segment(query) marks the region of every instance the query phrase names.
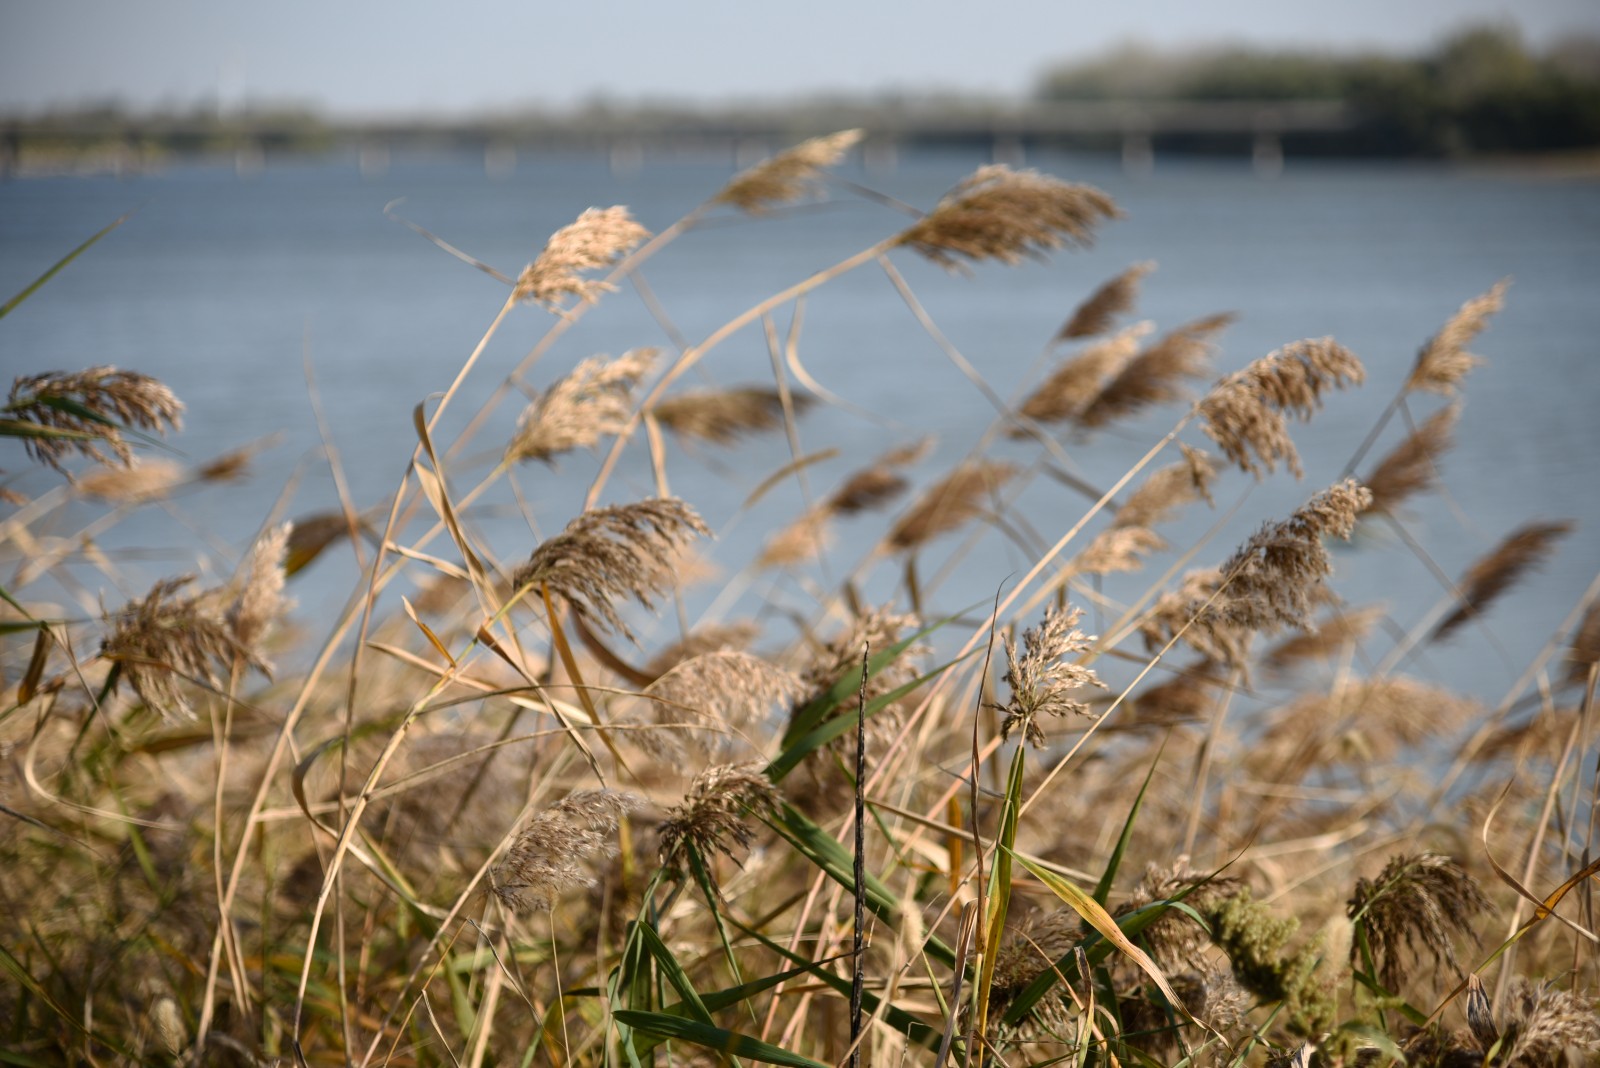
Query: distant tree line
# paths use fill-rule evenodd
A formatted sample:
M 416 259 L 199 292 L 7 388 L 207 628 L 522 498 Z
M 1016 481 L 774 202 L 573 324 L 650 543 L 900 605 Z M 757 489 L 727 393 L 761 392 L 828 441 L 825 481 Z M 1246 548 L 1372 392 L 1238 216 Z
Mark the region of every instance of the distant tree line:
M 1403 56 L 1373 52 L 1355 54 L 1234 47 L 1162 52 L 1133 44 L 1090 60 L 1062 65 L 1045 73 L 1036 93 L 1048 101 L 1261 100 L 1344 100 L 1360 119 L 1353 130 L 1318 136 L 1317 143 L 1296 146 L 1304 150 L 1378 155 L 1445 156 L 1560 150 L 1600 146 L 1600 36 L 1570 38 L 1543 52 L 1532 51 L 1514 29 L 1480 25 L 1456 33 L 1421 55 Z

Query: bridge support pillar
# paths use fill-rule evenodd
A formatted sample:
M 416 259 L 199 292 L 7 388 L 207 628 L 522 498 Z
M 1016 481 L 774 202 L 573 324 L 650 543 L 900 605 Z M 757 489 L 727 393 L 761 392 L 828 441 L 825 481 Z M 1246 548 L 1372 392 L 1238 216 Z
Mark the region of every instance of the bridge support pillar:
M 1280 137 L 1274 132 L 1258 132 L 1255 136 L 1252 152 L 1252 165 L 1257 177 L 1268 179 L 1276 178 L 1281 175 L 1284 167 L 1284 159 Z
M 1142 176 L 1150 174 L 1153 170 L 1154 156 L 1152 143 L 1148 134 L 1140 131 L 1125 131 L 1122 140 L 1121 159 L 1124 172 L 1131 176 Z
M 992 148 L 992 163 L 1019 167 L 1025 163 L 1026 153 L 1025 146 L 1021 138 L 1010 134 L 995 134 Z

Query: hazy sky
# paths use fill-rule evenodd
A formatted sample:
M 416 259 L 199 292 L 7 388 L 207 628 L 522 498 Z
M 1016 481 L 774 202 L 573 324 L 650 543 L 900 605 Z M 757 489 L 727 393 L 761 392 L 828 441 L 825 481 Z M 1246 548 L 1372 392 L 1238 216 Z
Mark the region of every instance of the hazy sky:
M 1576 29 L 1600 33 L 1600 0 L 1119 0 L 1091 3 L 1068 0 L 674 0 L 459 0 L 453 3 L 351 0 L 0 0 L 0 111 L 117 98 L 137 106 L 215 101 L 299 101 L 346 113 L 445 111 L 538 104 L 564 105 L 596 96 L 722 100 L 823 91 L 960 89 L 1002 93 L 1025 92 L 1047 64 L 1135 39 L 1160 46 L 1228 40 L 1307 46 L 1375 45 L 1394 50 L 1414 49 L 1469 21 L 1514 22 L 1537 45 Z

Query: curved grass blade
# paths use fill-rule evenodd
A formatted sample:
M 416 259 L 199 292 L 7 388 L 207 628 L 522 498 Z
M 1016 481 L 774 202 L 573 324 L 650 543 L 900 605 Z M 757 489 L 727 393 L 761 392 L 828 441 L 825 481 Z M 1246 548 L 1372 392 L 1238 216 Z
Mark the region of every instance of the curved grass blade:
M 1156 769 L 1162 758 L 1170 732 L 1162 741 L 1129 811 L 1115 848 L 1112 852 L 1105 870 L 1097 884 L 1093 894 L 1094 900 L 1102 906 L 1106 904 L 1117 873 L 1131 839 L 1132 831 Z
M 830 1068 L 825 1065 L 796 1053 L 737 1032 L 663 1013 L 621 1009 L 612 1014 L 617 1022 L 644 1034 L 663 1038 L 683 1040 L 726 1055 L 744 1057 L 754 1060 L 796 1068 Z
M 3 318 L 30 297 L 53 277 L 80 255 L 121 225 L 135 213 L 131 211 L 119 217 L 78 246 L 48 269 L 33 282 L 0 307 L 0 318 Z

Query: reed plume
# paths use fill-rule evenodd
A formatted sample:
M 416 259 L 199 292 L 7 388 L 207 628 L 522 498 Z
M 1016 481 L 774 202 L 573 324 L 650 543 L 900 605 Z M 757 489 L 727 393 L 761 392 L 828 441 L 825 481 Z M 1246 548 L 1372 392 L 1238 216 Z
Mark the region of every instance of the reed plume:
M 1137 355 L 1140 340 L 1154 327 L 1149 323 L 1138 323 L 1094 344 L 1065 360 L 1024 400 L 1018 410 L 1021 415 L 1035 422 L 1049 424 L 1064 422 L 1078 417 L 1111 379 Z M 1017 438 L 1029 436 L 1025 427 L 1016 427 L 1009 431 L 1010 436 Z
M 1490 905 L 1476 880 L 1450 858 L 1438 854 L 1426 853 L 1393 857 L 1375 880 L 1360 879 L 1347 905 L 1347 916 L 1364 931 L 1383 985 L 1396 994 L 1410 974 L 1410 964 L 1421 963 L 1422 954 L 1458 973 L 1460 967 L 1453 942 L 1456 937 L 1472 935 L 1474 922 Z M 1358 947 L 1352 947 L 1352 963 L 1358 963 Z
M 118 504 L 142 503 L 164 498 L 186 481 L 186 471 L 179 463 L 165 459 L 145 459 L 134 457 L 129 460 L 125 468 L 101 464 L 76 478 L 76 488 L 83 496 Z
M 838 164 L 846 154 L 865 134 L 861 129 L 851 129 L 807 140 L 738 174 L 713 198 L 713 202 L 728 204 L 746 213 L 759 214 L 775 206 L 792 202 L 811 194 L 821 182 L 824 170 Z
M 879 457 L 869 466 L 858 471 L 847 479 L 827 498 L 826 507 L 832 514 L 851 515 L 878 508 L 899 496 L 908 488 L 908 482 L 898 469 L 918 462 L 930 452 L 934 443 L 932 437 L 925 437 L 915 442 L 892 448 Z
M 761 627 L 752 620 L 741 620 L 728 623 L 705 623 L 696 627 L 680 639 L 664 647 L 652 656 L 643 672 L 656 679 L 683 662 L 706 653 L 743 650 L 752 644 L 761 632 Z
M 513 298 L 518 301 L 533 301 L 556 313 L 565 313 L 564 301 L 573 296 L 578 303 L 595 303 L 601 293 L 614 290 L 614 286 L 601 280 L 584 278 L 580 273 L 608 267 L 649 237 L 650 232 L 633 219 L 625 205 L 606 208 L 588 208 L 572 223 L 554 232 L 537 258 L 523 270 L 514 287 Z
M 541 543 L 512 577 L 516 588 L 544 585 L 552 595 L 559 596 L 589 622 L 634 638 L 612 602 L 629 595 L 645 607 L 674 584 L 676 551 L 693 536 L 709 534 L 709 530 L 691 507 L 677 498 L 651 498 L 631 504 L 592 509 L 571 520 L 563 532 Z
M 1160 468 L 1147 477 L 1116 512 L 1113 521 L 1115 526 L 1128 528 L 1141 527 L 1150 528 L 1170 519 L 1176 510 L 1200 499 L 1211 502 L 1210 487 L 1217 473 L 1216 465 L 1208 453 L 1179 442 L 1184 459 L 1180 462 Z
M 769 536 L 756 560 L 756 567 L 765 568 L 797 565 L 819 558 L 833 542 L 833 532 L 831 526 L 832 510 L 824 504 L 806 510 L 792 521 Z
M 642 802 L 633 795 L 606 790 L 587 790 L 570 793 L 563 800 L 544 810 L 517 836 L 509 850 L 490 872 L 493 891 L 506 908 L 518 913 L 551 909 L 563 893 L 591 883 L 592 878 L 585 870 L 586 861 L 618 855 L 618 831 L 621 821 Z
M 1132 310 L 1135 304 L 1140 284 L 1144 278 L 1156 268 L 1155 261 L 1145 261 L 1134 264 L 1099 287 L 1075 309 L 1074 313 L 1059 330 L 1053 340 L 1059 342 L 1099 335 L 1109 330 L 1118 316 Z
M 1130 416 L 1148 407 L 1180 400 L 1185 396 L 1184 381 L 1203 377 L 1209 370 L 1209 361 L 1214 348 L 1211 338 L 1232 322 L 1232 314 L 1211 316 L 1176 328 L 1125 363 L 1076 415 L 1076 421 L 1085 428 L 1098 428 L 1114 420 Z
M 130 465 L 133 451 L 124 434 L 130 428 L 164 434 L 167 429 L 180 430 L 184 406 L 166 385 L 151 376 L 99 365 L 80 372 L 52 372 L 15 378 L 6 406 L 0 410 L 0 426 L 9 422 L 30 457 L 65 474 L 61 460 L 74 453 L 101 463 Z M 100 451 L 100 445 L 109 449 L 115 461 Z
M 1084 550 L 1072 560 L 1072 572 L 1082 574 L 1102 574 L 1137 571 L 1143 567 L 1142 557 L 1167 548 L 1167 541 L 1154 531 L 1142 526 L 1113 525 L 1098 533 Z
M 661 857 L 670 864 L 682 850 L 691 849 L 703 859 L 719 853 L 732 857 L 736 850 L 746 850 L 754 834 L 746 821 L 747 814 L 759 817 L 776 811 L 782 801 L 777 788 L 764 773 L 760 762 L 713 765 L 696 775 L 681 804 L 672 808 L 660 826 Z
M 593 447 L 602 437 L 622 432 L 629 418 L 633 389 L 650 370 L 658 354 L 653 348 L 631 350 L 612 362 L 600 357 L 585 359 L 526 407 L 505 453 L 505 461 L 550 460 L 554 457 L 577 448 Z
M 760 742 L 748 733 L 768 720 L 773 709 L 795 699 L 803 684 L 792 674 L 749 652 L 724 650 L 700 654 L 674 665 L 641 692 L 649 702 L 652 723 L 690 731 L 671 729 L 647 735 L 648 743 L 663 753 L 677 755 L 691 751 L 707 756 L 726 756 L 741 743 L 759 748 Z
M 1600 1054 L 1600 1014 L 1594 999 L 1560 989 L 1549 983 L 1533 983 L 1519 976 L 1513 980 L 1500 1011 L 1501 1054 L 1492 1062 L 1515 1068 L 1555 1068 L 1572 1063 L 1568 1051 L 1575 1051 L 1590 1060 Z
M 919 499 L 892 525 L 885 542 L 894 551 L 910 551 L 941 535 L 957 529 L 982 512 L 984 499 L 997 493 L 1018 471 L 1013 464 L 995 461 L 977 460 L 964 463 L 925 490 Z
M 1520 579 L 1537 567 L 1553 552 L 1556 541 L 1570 532 L 1575 524 L 1570 521 L 1529 523 L 1511 533 L 1491 552 L 1473 564 L 1458 584 L 1460 605 L 1439 624 L 1431 636 L 1434 641 L 1447 637 L 1470 619 L 1480 614 Z
M 1590 603 L 1581 622 L 1570 639 L 1567 657 L 1569 664 L 1567 679 L 1569 683 L 1578 683 L 1586 680 L 1593 666 L 1600 661 L 1600 599 Z
M 251 662 L 265 672 L 270 672 L 270 664 L 263 652 L 264 646 L 277 622 L 292 606 L 293 602 L 285 598 L 286 564 L 293 524 L 285 522 L 267 531 L 252 547 L 234 584 L 234 596 L 225 610 L 224 617 L 235 641 L 243 649 L 249 651 Z
M 1007 639 L 1005 650 L 1008 668 L 1003 678 L 1012 691 L 1008 702 L 1003 707 L 1002 738 L 1008 738 L 1013 731 L 1020 731 L 1028 744 L 1041 748 L 1047 739 L 1037 720 L 1042 715 L 1057 717 L 1091 714 L 1087 705 L 1074 694 L 1085 687 L 1104 687 L 1092 669 L 1064 660 L 1068 655 L 1087 651 L 1095 639 L 1075 629 L 1082 616 L 1081 609 L 1061 609 L 1049 607 L 1041 624 L 1023 632 L 1023 651 L 1019 654 L 1014 639 Z
M 1262 663 L 1272 670 L 1285 671 L 1308 660 L 1327 659 L 1339 654 L 1348 647 L 1365 639 L 1375 625 L 1385 614 L 1384 606 L 1374 605 L 1359 609 L 1337 609 L 1318 623 L 1314 629 L 1288 637 L 1273 647 L 1262 659 Z
M 785 412 L 782 396 L 775 388 L 743 387 L 734 389 L 688 391 L 663 400 L 653 408 L 653 416 L 665 427 L 681 437 L 703 440 L 718 445 L 729 445 L 744 436 L 770 430 L 782 425 Z M 790 403 L 796 416 L 811 407 L 812 397 L 804 394 L 791 395 Z
M 1250 637 L 1257 632 L 1271 633 L 1286 627 L 1307 628 L 1312 607 L 1327 598 L 1324 580 L 1332 571 L 1331 559 L 1322 540 L 1328 536 L 1348 539 L 1357 518 L 1370 502 L 1370 495 L 1360 484 L 1349 479 L 1318 494 L 1286 520 L 1264 525 L 1218 569 L 1189 572 L 1178 589 L 1160 596 L 1142 627 L 1148 644 L 1157 649 L 1179 634 L 1201 654 L 1242 669 Z
M 899 235 L 897 242 L 948 268 L 959 268 L 963 259 L 975 262 L 994 260 L 1011 266 L 1063 247 L 1086 247 L 1092 243 L 1095 228 L 1100 222 L 1121 216 L 1112 198 L 1089 185 L 1070 184 L 1032 170 L 1017 172 L 1003 165 L 988 165 L 954 186 L 927 215 Z
M 1466 302 L 1420 350 L 1405 386 L 1406 391 L 1425 391 L 1447 396 L 1454 394 L 1459 384 L 1471 370 L 1483 362 L 1482 358 L 1467 352 L 1466 348 L 1487 325 L 1490 317 L 1501 309 L 1511 279 L 1502 279 L 1487 292 Z
M 1437 412 L 1420 425 L 1378 463 L 1365 483 L 1373 495 L 1372 510 L 1391 512 L 1407 499 L 1430 488 L 1438 477 L 1437 458 L 1452 447 L 1455 424 L 1459 414 L 1459 406 L 1452 405 Z
M 1322 392 L 1330 388 L 1362 383 L 1365 371 L 1356 357 L 1330 338 L 1294 342 L 1221 379 L 1197 406 L 1206 432 L 1235 464 L 1259 477 L 1274 470 L 1280 460 L 1299 478 L 1303 475 L 1297 451 L 1287 432 L 1286 412 L 1307 420 L 1320 405 Z

